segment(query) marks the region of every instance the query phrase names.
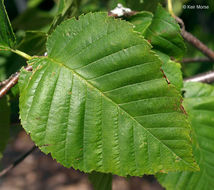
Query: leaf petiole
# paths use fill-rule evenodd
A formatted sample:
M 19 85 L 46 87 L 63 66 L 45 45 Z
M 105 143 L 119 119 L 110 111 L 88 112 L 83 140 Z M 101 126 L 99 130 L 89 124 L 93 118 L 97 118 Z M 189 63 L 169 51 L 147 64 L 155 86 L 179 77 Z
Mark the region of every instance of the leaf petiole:
M 11 51 L 24 58 L 28 60 L 32 59 L 32 57 L 24 52 L 21 51 L 16 49 L 17 50 L 11 49 L 10 48 Z
M 174 17 L 175 15 L 173 11 L 172 5 L 172 1 L 170 0 L 168 0 L 168 4 L 167 2 L 168 6 L 168 10 L 170 14 Z

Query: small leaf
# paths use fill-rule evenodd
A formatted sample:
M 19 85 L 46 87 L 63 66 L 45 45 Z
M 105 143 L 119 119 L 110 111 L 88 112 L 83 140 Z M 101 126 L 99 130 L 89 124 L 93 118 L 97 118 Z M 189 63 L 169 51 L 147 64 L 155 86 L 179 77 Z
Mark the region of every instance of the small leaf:
M 159 182 L 168 190 L 209 190 L 213 189 L 214 185 L 213 175 L 214 162 L 213 164 L 214 156 L 214 87 L 210 85 L 199 83 L 193 83 L 189 82 L 184 84 L 184 88 L 185 94 L 184 104 L 187 111 L 191 119 L 192 129 L 193 149 L 196 160 L 200 167 L 200 172 L 171 172 L 167 174 L 161 174 L 157 175 Z
M 180 63 L 178 63 L 174 61 L 171 60 L 170 57 L 165 54 L 158 51 L 154 51 L 156 52 L 163 63 L 162 68 L 167 78 L 170 82 L 170 83 L 174 85 L 179 92 L 183 86 L 183 79 L 182 74 L 181 67 Z
M 135 30 L 143 34 L 148 41 L 152 44 L 153 48 L 169 56 L 171 56 L 175 58 L 180 58 L 184 55 L 186 48 L 183 39 L 180 34 L 180 27 L 167 11 L 159 5 L 156 10 L 152 19 L 151 21 L 151 14 L 143 12 L 136 15 L 128 19 L 132 23 L 136 25 Z M 137 18 L 138 22 L 135 22 Z
M 112 188 L 112 174 L 106 174 L 97 172 L 93 172 L 87 175 L 89 175 L 88 177 L 91 182 L 93 186 L 93 190 L 111 190 Z
M 151 24 L 152 22 L 153 16 L 154 15 L 150 12 L 143 11 L 138 13 L 137 14 L 127 18 L 127 22 L 128 21 L 135 25 L 135 28 L 134 29 L 139 32 L 144 36 L 144 34 L 147 30 L 148 28 Z
M 0 160 L 2 157 L 2 153 L 7 143 L 9 136 L 10 117 L 10 108 L 7 101 L 7 97 L 2 97 L 4 98 L 0 99 Z
M 150 45 L 137 33 L 133 31 L 133 26 L 124 21 L 108 17 L 106 13 L 91 13 L 81 17 L 77 20 L 71 19 L 66 21 L 59 26 L 47 40 L 47 57 L 38 57 L 29 61 L 33 68 L 33 72 L 28 72 L 23 69 L 19 80 L 20 90 L 20 113 L 22 125 L 39 147 L 46 153 L 51 153 L 56 160 L 67 167 L 72 167 L 87 172 L 96 171 L 104 173 L 111 173 L 123 176 L 131 175 L 138 176 L 145 174 L 151 174 L 159 171 L 196 170 L 197 166 L 194 161 L 192 154 L 188 123 L 181 104 L 182 99 L 177 90 L 166 82 L 161 71 L 161 62 L 156 54 L 150 50 Z
M 15 36 L 12 29 L 7 13 L 4 4 L 4 0 L 0 0 L 0 49 L 2 49 L 6 50 L 14 47 L 15 43 Z
M 146 33 L 145 36 L 150 42 L 153 46 L 155 50 L 156 49 L 166 54 L 175 58 L 179 58 L 183 57 L 184 54 L 186 49 L 184 44 L 183 39 L 180 34 L 180 28 L 178 24 L 176 22 L 174 18 L 172 18 L 170 14 L 164 9 L 159 5 L 154 15 L 153 20 Z

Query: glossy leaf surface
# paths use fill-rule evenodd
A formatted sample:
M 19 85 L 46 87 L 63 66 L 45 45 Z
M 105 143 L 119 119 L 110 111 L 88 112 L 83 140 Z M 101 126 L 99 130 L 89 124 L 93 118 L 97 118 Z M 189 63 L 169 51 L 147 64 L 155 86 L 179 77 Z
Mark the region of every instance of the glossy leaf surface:
M 172 18 L 168 12 L 163 8 L 159 5 L 153 16 L 153 18 L 151 13 L 147 12 L 141 12 L 127 20 L 131 22 L 136 26 L 135 30 L 139 32 L 152 44 L 153 48 L 161 52 L 173 57 L 177 59 L 181 58 L 184 54 L 186 49 L 185 46 L 183 39 L 180 34 L 180 29 L 174 18 Z

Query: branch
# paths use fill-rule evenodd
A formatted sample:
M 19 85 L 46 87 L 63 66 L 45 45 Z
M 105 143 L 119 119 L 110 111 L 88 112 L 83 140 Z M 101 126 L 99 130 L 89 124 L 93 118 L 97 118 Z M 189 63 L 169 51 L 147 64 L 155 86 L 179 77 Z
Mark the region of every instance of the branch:
M 182 61 L 182 63 L 187 63 L 200 62 L 214 62 L 214 60 L 210 60 L 209 58 L 184 58 Z
M 212 60 L 214 60 L 214 52 L 210 49 L 204 44 L 190 33 L 184 30 L 181 30 L 181 33 L 184 39 L 194 46 L 199 50 L 205 55 Z
M 33 59 L 32 58 L 32 57 L 24 52 L 21 51 L 16 49 L 10 49 L 11 52 L 15 53 L 20 56 L 26 59 L 27 60 Z
M 4 176 L 19 164 L 28 156 L 33 152 L 35 151 L 37 147 L 34 145 L 29 151 L 24 154 L 13 163 L 6 168 L 0 172 L 0 178 L 2 178 Z
M 174 16 L 173 7 L 172 9 L 172 4 L 171 0 L 169 0 L 167 1 L 168 9 L 169 13 L 173 16 Z
M 14 77 L 19 73 L 17 72 L 13 74 L 9 77 L 9 78 L 5 80 L 0 82 L 0 87 L 3 86 L 4 86 Z
M 214 71 L 210 71 L 208 72 L 207 72 L 196 75 L 195 76 L 184 79 L 185 82 L 196 82 L 209 83 L 213 83 L 214 81 Z
M 168 6 L 168 10 L 169 12 L 181 26 L 181 34 L 185 40 L 191 44 L 203 53 L 209 58 L 212 60 L 214 60 L 214 51 L 213 51 L 210 49 L 198 39 L 190 33 L 185 30 L 185 25 L 182 19 L 176 16 L 173 11 L 172 6 L 172 1 L 170 0 L 167 1 Z
M 18 81 L 20 74 L 20 72 L 17 72 L 14 74 L 8 79 L 2 82 L 4 83 L 6 84 L 0 89 L 0 99 L 15 85 Z M 32 66 L 27 66 L 25 69 L 28 71 L 31 71 L 32 70 Z
M 185 26 L 183 20 L 180 18 L 176 16 L 174 16 L 175 20 L 181 25 L 181 34 L 185 40 L 191 44 L 195 47 L 210 59 L 213 60 L 214 60 L 214 51 L 210 49 L 203 43 L 198 39 L 190 33 L 185 30 Z

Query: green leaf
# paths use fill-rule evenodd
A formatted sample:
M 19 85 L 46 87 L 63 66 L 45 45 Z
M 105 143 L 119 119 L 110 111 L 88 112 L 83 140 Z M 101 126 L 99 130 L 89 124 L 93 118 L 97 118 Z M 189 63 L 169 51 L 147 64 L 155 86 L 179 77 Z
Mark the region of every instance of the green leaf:
M 80 16 L 78 20 L 72 19 L 66 21 L 59 26 L 47 40 L 47 48 L 48 56 L 35 58 L 29 61 L 33 68 L 33 72 L 28 72 L 23 69 L 19 80 L 20 90 L 20 112 L 21 122 L 24 128 L 31 136 L 37 145 L 46 153 L 51 153 L 53 158 L 65 166 L 81 170 L 85 172 L 97 171 L 104 173 L 111 173 L 123 176 L 130 175 L 139 176 L 145 174 L 151 174 L 162 170 L 166 171 L 185 170 L 196 170 L 197 166 L 193 159 L 189 134 L 189 127 L 181 104 L 182 98 L 172 85 L 168 85 L 160 70 L 161 62 L 145 40 L 137 33 L 133 31 L 133 26 L 124 21 L 108 17 L 106 13 L 92 13 L 84 16 Z
M 15 44 L 15 36 L 12 29 L 7 13 L 4 5 L 4 1 L 2 0 L 0 0 L 0 49 L 4 49 L 6 50 L 12 48 Z
M 127 22 L 128 21 L 135 25 L 135 28 L 134 29 L 139 32 L 144 36 L 144 34 L 147 30 L 148 28 L 151 24 L 152 22 L 153 16 L 154 15 L 150 12 L 143 11 L 138 13 L 137 14 L 127 18 Z
M 147 30 L 146 34 L 145 35 L 146 39 L 148 39 L 155 49 L 156 49 L 166 54 L 175 58 L 179 58 L 183 57 L 184 54 L 186 49 L 185 46 L 183 39 L 180 34 L 180 28 L 173 17 L 164 9 L 159 5 L 155 13 L 151 24 Z
M 158 177 L 160 183 L 169 190 L 171 189 L 176 190 L 209 190 L 213 189 L 214 185 L 213 177 L 214 177 L 213 171 L 214 165 L 213 161 L 214 159 L 214 87 L 210 85 L 199 83 L 193 83 L 189 82 L 184 84 L 184 88 L 185 94 L 184 105 L 187 110 L 191 120 L 192 128 L 193 149 L 196 160 L 200 167 L 200 172 L 171 172 L 167 174 L 159 174 Z
M 93 172 L 87 175 L 89 175 L 88 177 L 93 186 L 93 190 L 111 190 L 112 188 L 112 174 L 106 174 L 97 172 Z
M 173 57 L 177 59 L 181 58 L 184 54 L 186 49 L 185 46 L 183 39 L 180 34 L 180 28 L 173 17 L 163 8 L 159 5 L 156 10 L 154 14 L 152 21 L 151 18 L 151 14 L 143 12 L 136 15 L 130 18 L 129 17 L 129 21 L 136 25 L 135 30 L 143 34 L 148 41 L 152 44 L 153 48 L 161 52 Z M 136 17 L 138 21 L 136 24 Z
M 7 143 L 9 136 L 10 117 L 10 109 L 7 101 L 7 97 L 2 97 L 4 98 L 0 99 L 0 160 L 2 157 L 2 153 L 4 149 L 7 144 Z
M 172 61 L 169 59 L 168 62 L 164 62 L 162 68 L 164 72 L 164 73 L 170 82 L 171 83 L 175 86 L 178 91 L 180 91 L 183 86 L 183 79 L 181 70 L 181 66 L 180 63 L 179 63 Z
M 174 85 L 179 92 L 183 86 L 183 79 L 182 74 L 181 67 L 180 63 L 178 63 L 174 61 L 171 60 L 169 56 L 158 51 L 154 51 L 156 52 L 163 63 L 162 68 L 167 78 L 170 82 L 170 83 Z

